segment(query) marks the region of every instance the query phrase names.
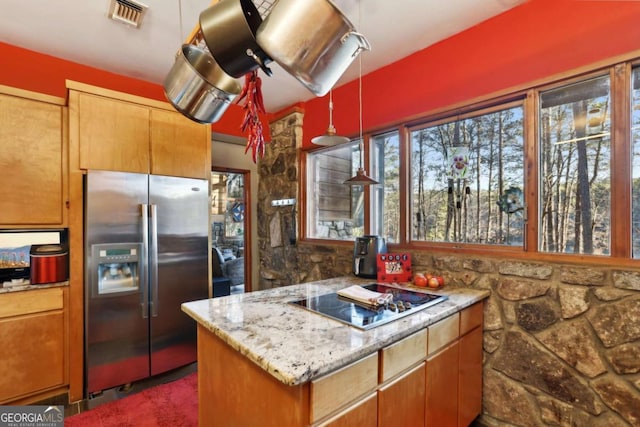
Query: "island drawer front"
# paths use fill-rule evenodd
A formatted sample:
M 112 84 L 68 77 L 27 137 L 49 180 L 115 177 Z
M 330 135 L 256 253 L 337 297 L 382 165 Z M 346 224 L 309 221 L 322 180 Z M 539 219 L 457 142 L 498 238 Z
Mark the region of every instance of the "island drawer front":
M 378 393 L 375 392 L 343 410 L 338 414 L 325 421 L 321 422 L 317 427 L 377 427 L 378 423 L 377 415 L 378 401 Z
M 323 377 L 311 382 L 310 393 L 310 401 L 311 405 L 310 416 L 312 423 L 334 412 L 344 405 L 376 389 L 378 382 L 378 354 L 377 352 Z
M 13 293 L 6 293 L 1 296 L 0 313 L 1 318 L 30 314 L 53 310 L 62 310 L 64 305 L 63 298 L 63 289 L 59 287 L 55 288 L 47 288 L 39 290 L 20 291 Z
M 460 314 L 460 336 L 461 336 L 469 332 L 478 326 L 482 325 L 483 319 L 483 302 L 479 302 L 463 310 Z
M 380 370 L 380 382 L 382 383 L 392 378 L 422 360 L 426 359 L 428 329 L 424 329 L 380 350 L 381 357 Z
M 457 313 L 435 323 L 428 328 L 428 349 L 427 353 L 430 355 L 444 347 L 458 338 L 459 332 L 460 317 L 459 313 Z

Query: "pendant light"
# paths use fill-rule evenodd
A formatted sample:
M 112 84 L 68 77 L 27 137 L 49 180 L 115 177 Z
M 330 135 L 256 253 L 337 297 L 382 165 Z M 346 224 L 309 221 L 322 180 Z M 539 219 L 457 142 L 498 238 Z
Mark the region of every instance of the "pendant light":
M 354 186 L 359 185 L 375 185 L 379 182 L 367 176 L 364 169 L 364 149 L 362 109 L 362 55 L 358 55 L 359 73 L 359 81 L 358 79 L 359 87 L 359 136 L 360 164 L 355 176 L 352 177 L 343 182 L 345 184 Z M 360 0 L 359 5 L 360 6 L 359 13 L 359 20 L 360 20 L 362 0 Z
M 329 125 L 326 134 L 312 138 L 311 141 L 313 144 L 325 146 L 331 146 L 346 143 L 350 141 L 347 137 L 336 135 L 336 129 L 333 124 L 332 117 L 333 108 L 332 89 L 329 92 Z

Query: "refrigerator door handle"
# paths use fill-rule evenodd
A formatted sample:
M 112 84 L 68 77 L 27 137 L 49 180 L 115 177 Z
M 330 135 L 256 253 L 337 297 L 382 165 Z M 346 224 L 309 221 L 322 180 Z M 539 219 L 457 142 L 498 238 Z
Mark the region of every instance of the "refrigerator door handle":
M 157 210 L 157 205 L 151 203 L 150 208 L 151 217 L 150 240 L 150 245 L 149 262 L 150 268 L 149 275 L 151 294 L 151 313 L 152 317 L 158 317 L 158 241 Z
M 141 293 L 141 302 L 142 318 L 148 318 L 149 307 L 148 305 L 149 299 L 148 288 L 149 290 L 148 281 L 148 262 L 149 240 L 149 228 L 148 224 L 149 212 L 149 205 L 145 204 L 141 204 L 142 232 L 142 252 L 140 259 L 140 271 L 139 278 L 141 285 L 142 292 Z

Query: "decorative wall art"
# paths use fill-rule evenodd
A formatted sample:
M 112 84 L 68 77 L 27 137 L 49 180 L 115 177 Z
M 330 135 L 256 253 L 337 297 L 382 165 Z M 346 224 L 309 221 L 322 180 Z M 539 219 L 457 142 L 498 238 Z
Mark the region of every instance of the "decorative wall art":
M 451 179 L 466 179 L 469 171 L 469 148 L 465 146 L 457 146 L 455 147 L 448 147 L 447 152 L 448 169 L 447 176 Z

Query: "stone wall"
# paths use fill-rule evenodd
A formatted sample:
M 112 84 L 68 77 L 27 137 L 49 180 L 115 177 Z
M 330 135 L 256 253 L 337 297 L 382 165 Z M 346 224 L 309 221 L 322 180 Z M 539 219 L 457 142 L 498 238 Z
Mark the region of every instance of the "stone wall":
M 527 426 L 639 426 L 640 420 L 640 273 L 609 268 L 502 260 L 453 255 L 438 255 L 414 253 L 415 271 L 431 271 L 443 275 L 449 286 L 461 286 L 491 290 L 491 295 L 485 305 L 484 338 L 484 362 L 483 423 L 492 426 L 512 425 Z
M 265 154 L 259 163 L 258 213 L 258 231 L 259 263 L 260 267 L 258 289 L 267 289 L 297 283 L 305 280 L 298 272 L 296 224 L 295 215 L 298 208 L 299 162 L 298 156 L 302 135 L 302 114 L 295 112 L 275 122 L 270 125 L 272 140 L 266 147 Z M 272 206 L 272 200 L 296 199 L 294 206 Z
M 448 287 L 469 287 L 489 290 L 491 294 L 485 305 L 484 338 L 484 379 L 482 423 L 491 426 L 640 426 L 640 271 L 628 271 L 616 268 L 533 262 L 486 257 L 414 251 L 412 255 L 414 271 L 435 273 L 444 276 Z M 260 251 L 260 289 L 268 288 L 352 274 L 352 247 L 347 245 L 292 244 L 288 239 L 276 237 L 285 229 L 287 213 L 271 206 L 272 199 L 297 197 L 299 161 L 296 154 L 301 136 L 300 115 L 288 116 L 271 126 L 274 141 L 260 167 L 259 233 Z

